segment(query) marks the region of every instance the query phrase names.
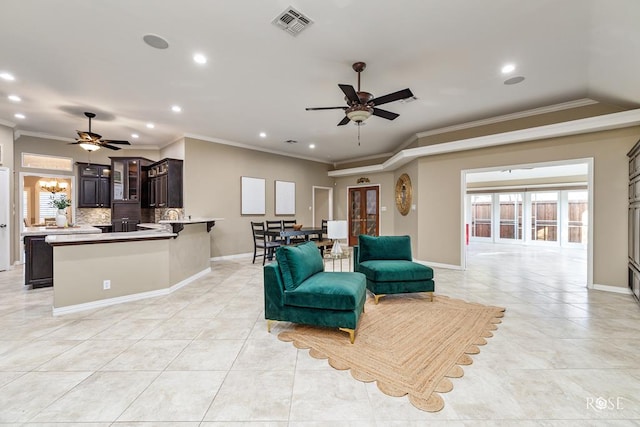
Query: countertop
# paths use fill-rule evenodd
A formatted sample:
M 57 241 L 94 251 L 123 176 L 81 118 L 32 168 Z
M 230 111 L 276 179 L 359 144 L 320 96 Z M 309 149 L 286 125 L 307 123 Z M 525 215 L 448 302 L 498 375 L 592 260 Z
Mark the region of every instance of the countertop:
M 189 218 L 170 220 L 161 220 L 157 223 L 162 224 L 186 224 L 205 223 L 219 221 L 224 220 L 224 218 L 209 218 L 206 217 L 202 218 Z
M 60 245 L 68 245 L 90 243 L 114 243 L 118 242 L 142 240 L 165 239 L 171 238 L 177 236 L 177 234 L 164 230 L 144 230 L 129 232 L 100 233 L 98 228 L 98 232 L 94 234 L 76 234 L 54 235 L 47 235 L 45 241 L 53 246 Z
M 84 225 L 78 225 L 80 226 L 68 227 L 61 227 L 63 228 L 55 227 L 27 227 L 21 232 L 21 236 L 55 235 L 68 235 L 91 234 L 97 234 L 102 233 L 100 229 L 92 226 Z

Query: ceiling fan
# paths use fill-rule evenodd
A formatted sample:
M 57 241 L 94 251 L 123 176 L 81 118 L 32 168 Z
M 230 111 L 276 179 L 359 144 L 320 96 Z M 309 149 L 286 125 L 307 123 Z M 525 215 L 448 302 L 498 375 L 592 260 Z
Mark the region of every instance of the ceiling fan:
M 372 115 L 391 120 L 395 119 L 400 115 L 389 111 L 377 108 L 377 106 L 399 100 L 413 97 L 413 94 L 409 88 L 378 97 L 374 97 L 372 93 L 361 91 L 360 86 L 360 74 L 366 67 L 365 62 L 357 62 L 352 65 L 353 70 L 357 72 L 358 76 L 357 84 L 358 90 L 356 91 L 352 85 L 338 84 L 338 85 L 345 95 L 347 106 L 329 107 L 306 108 L 307 111 L 320 110 L 341 109 L 345 111 L 345 116 L 338 124 L 338 126 L 345 125 L 353 120 L 357 125 L 361 125 L 367 119 Z
M 77 131 L 79 137 L 76 138 L 76 142 L 69 144 L 77 144 L 87 151 L 95 151 L 103 147 L 113 150 L 120 150 L 121 148 L 110 144 L 129 145 L 131 144 L 127 141 L 121 140 L 112 140 L 102 139 L 102 136 L 91 131 L 91 119 L 95 117 L 96 113 L 84 112 L 84 114 L 89 120 L 89 131 Z

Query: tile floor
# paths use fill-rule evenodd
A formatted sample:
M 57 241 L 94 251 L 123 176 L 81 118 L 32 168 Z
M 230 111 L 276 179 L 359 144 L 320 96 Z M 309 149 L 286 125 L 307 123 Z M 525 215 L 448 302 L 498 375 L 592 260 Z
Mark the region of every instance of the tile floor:
M 445 408 L 436 414 L 416 410 L 406 399 L 386 396 L 373 384 L 362 383 L 299 350 L 277 339 L 277 333 L 289 326 L 281 322 L 268 335 L 263 315 L 261 267 L 246 259 L 212 262 L 212 273 L 172 295 L 58 317 L 51 316 L 52 289 L 23 290 L 21 269 L 0 273 L 0 425 L 57 426 L 364 426 L 460 426 L 495 425 L 542 426 L 609 426 L 640 425 L 640 307 L 631 296 L 585 289 L 586 265 L 584 251 L 515 246 L 474 244 L 469 249 L 469 270 L 463 271 L 436 269 L 436 293 L 508 308 L 503 323 L 459 379 L 453 379 L 454 390 L 444 395 Z

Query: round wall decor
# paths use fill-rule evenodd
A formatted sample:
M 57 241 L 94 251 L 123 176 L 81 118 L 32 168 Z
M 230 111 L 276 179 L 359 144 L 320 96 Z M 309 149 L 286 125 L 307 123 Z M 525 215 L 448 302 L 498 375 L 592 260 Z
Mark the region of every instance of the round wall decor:
M 411 208 L 412 198 L 412 188 L 411 181 L 408 175 L 405 173 L 400 176 L 396 184 L 395 191 L 395 198 L 396 206 L 399 212 L 404 216 L 408 214 Z

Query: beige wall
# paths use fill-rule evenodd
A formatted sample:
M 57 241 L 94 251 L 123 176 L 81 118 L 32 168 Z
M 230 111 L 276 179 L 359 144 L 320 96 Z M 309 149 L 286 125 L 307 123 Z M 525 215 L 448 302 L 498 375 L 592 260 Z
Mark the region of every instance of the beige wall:
M 54 308 L 59 308 L 88 303 L 96 301 L 164 289 L 170 287 L 169 272 L 170 253 L 169 249 L 170 239 L 147 241 L 136 241 L 117 243 L 88 244 L 64 246 L 54 246 Z M 110 290 L 103 290 L 103 280 L 111 280 Z
M 250 225 L 250 221 L 262 221 L 274 219 L 296 219 L 299 224 L 312 225 L 312 186 L 331 187 L 334 181 L 327 175 L 329 168 L 328 164 L 303 160 L 240 148 L 191 138 L 185 138 L 184 196 L 186 214 L 194 216 L 223 217 L 225 221 L 219 221 L 211 232 L 211 253 L 213 257 L 253 252 L 253 243 Z M 241 176 L 264 178 L 266 182 L 266 215 L 241 215 Z M 274 195 L 275 180 L 296 182 L 296 214 L 291 216 L 274 216 Z
M 210 267 L 210 239 L 209 234 L 206 229 L 206 223 L 198 223 L 196 224 L 186 224 L 183 230 L 179 232 L 178 237 L 169 241 L 170 258 L 169 279 L 171 284 L 175 285 L 186 279 L 202 272 Z
M 639 138 L 640 128 L 636 127 L 553 139 L 419 158 L 420 209 L 419 230 L 420 240 L 416 257 L 421 260 L 460 266 L 462 229 L 461 170 L 574 159 L 594 158 L 593 216 L 592 222 L 593 242 L 593 282 L 596 284 L 627 287 L 627 227 L 628 191 L 628 161 L 626 154 Z M 423 203 L 433 207 L 429 209 L 423 209 Z
M 0 125 L 0 144 L 2 147 L 2 161 L 0 167 L 5 167 L 9 169 L 9 183 L 10 189 L 8 195 L 2 195 L 2 197 L 7 197 L 11 201 L 9 206 L 10 216 L 9 220 L 10 248 L 14 248 L 16 230 L 20 229 L 17 227 L 16 222 L 11 219 L 14 209 L 14 205 L 13 201 L 15 197 L 15 189 L 14 191 L 15 179 L 14 152 L 14 138 L 13 129 L 6 126 Z M 8 260 L 12 265 L 16 259 L 12 249 Z

